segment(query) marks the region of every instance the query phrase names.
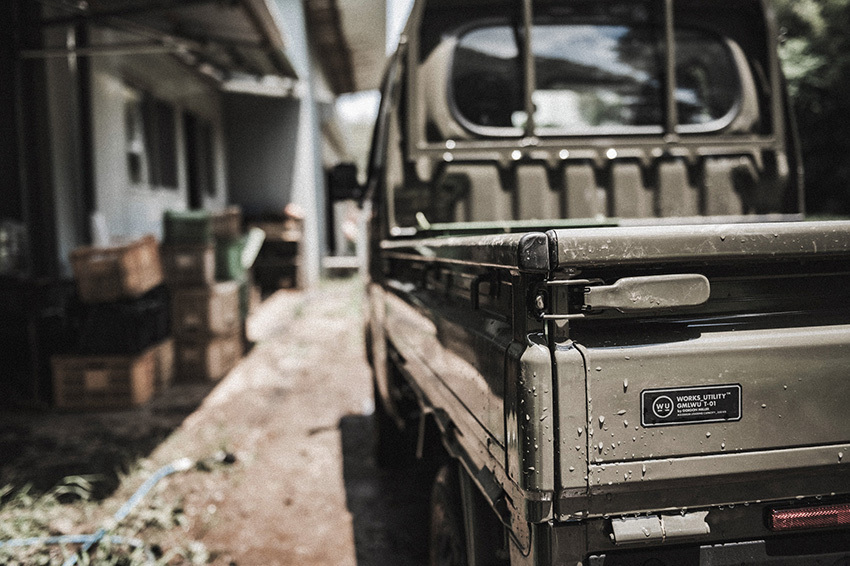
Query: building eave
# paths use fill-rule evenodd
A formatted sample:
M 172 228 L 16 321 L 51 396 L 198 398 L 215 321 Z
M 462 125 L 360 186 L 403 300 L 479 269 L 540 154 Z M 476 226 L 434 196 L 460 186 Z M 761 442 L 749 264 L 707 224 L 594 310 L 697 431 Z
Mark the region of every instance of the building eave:
M 50 4 L 52 15 L 43 19 L 39 25 L 44 27 L 89 25 L 119 30 L 139 39 L 135 50 L 158 49 L 176 54 L 188 66 L 215 68 L 222 81 L 234 76 L 275 76 L 294 79 L 298 76 L 286 54 L 285 45 L 279 22 L 267 0 L 91 0 L 86 3 L 65 1 Z M 69 50 L 68 54 L 95 56 L 101 53 L 131 55 L 124 45 L 86 45 L 86 53 Z M 28 57 L 38 57 L 39 53 L 28 53 Z

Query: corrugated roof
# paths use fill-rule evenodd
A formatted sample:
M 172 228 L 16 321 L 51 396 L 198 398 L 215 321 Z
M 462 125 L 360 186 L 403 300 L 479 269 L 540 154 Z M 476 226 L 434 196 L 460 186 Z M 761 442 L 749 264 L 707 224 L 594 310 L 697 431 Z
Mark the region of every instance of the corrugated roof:
M 171 48 L 187 63 L 215 69 L 223 79 L 233 75 L 276 76 L 296 78 L 297 74 L 285 54 L 283 39 L 270 6 L 266 0 L 89 0 L 85 2 L 64 2 L 51 4 L 68 13 L 46 19 L 42 24 L 48 26 L 82 22 L 122 30 L 138 37 L 140 49 L 146 44 Z M 94 46 L 107 51 L 110 46 Z

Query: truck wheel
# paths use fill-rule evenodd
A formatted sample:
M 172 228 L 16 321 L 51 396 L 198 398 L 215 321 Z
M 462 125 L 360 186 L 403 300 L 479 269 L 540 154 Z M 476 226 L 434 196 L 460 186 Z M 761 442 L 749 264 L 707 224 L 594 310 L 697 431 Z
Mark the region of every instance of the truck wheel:
M 464 528 L 462 503 L 460 491 L 457 462 L 452 462 L 441 467 L 437 473 L 433 485 L 431 499 L 430 534 L 429 566 L 467 566 L 466 538 Z
M 415 460 L 417 436 L 417 428 L 410 422 L 401 430 L 387 411 L 375 384 L 373 382 L 374 394 L 374 426 L 375 456 L 377 465 L 381 468 L 390 469 L 395 469 L 407 466 Z

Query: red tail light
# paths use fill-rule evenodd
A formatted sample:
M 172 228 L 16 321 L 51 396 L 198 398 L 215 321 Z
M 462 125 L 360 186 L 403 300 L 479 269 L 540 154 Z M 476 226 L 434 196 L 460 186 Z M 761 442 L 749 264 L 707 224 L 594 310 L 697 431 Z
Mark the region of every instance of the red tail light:
M 769 528 L 774 531 L 780 531 L 798 529 L 805 529 L 844 526 L 850 525 L 850 503 L 828 505 L 791 509 L 773 509 L 769 517 Z

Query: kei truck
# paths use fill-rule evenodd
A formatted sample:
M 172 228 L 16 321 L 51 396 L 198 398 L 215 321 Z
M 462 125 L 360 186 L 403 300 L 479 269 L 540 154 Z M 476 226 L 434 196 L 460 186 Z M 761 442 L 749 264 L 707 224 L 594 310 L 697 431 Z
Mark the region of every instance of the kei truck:
M 336 196 L 361 195 L 369 217 L 366 339 L 376 398 L 377 459 L 384 465 L 440 463 L 431 495 L 431 565 L 625 566 L 850 565 L 850 221 L 805 221 L 799 149 L 777 53 L 778 29 L 768 0 L 417 0 L 385 76 L 365 186 L 358 185 L 351 166 L 339 166 L 331 176 Z

